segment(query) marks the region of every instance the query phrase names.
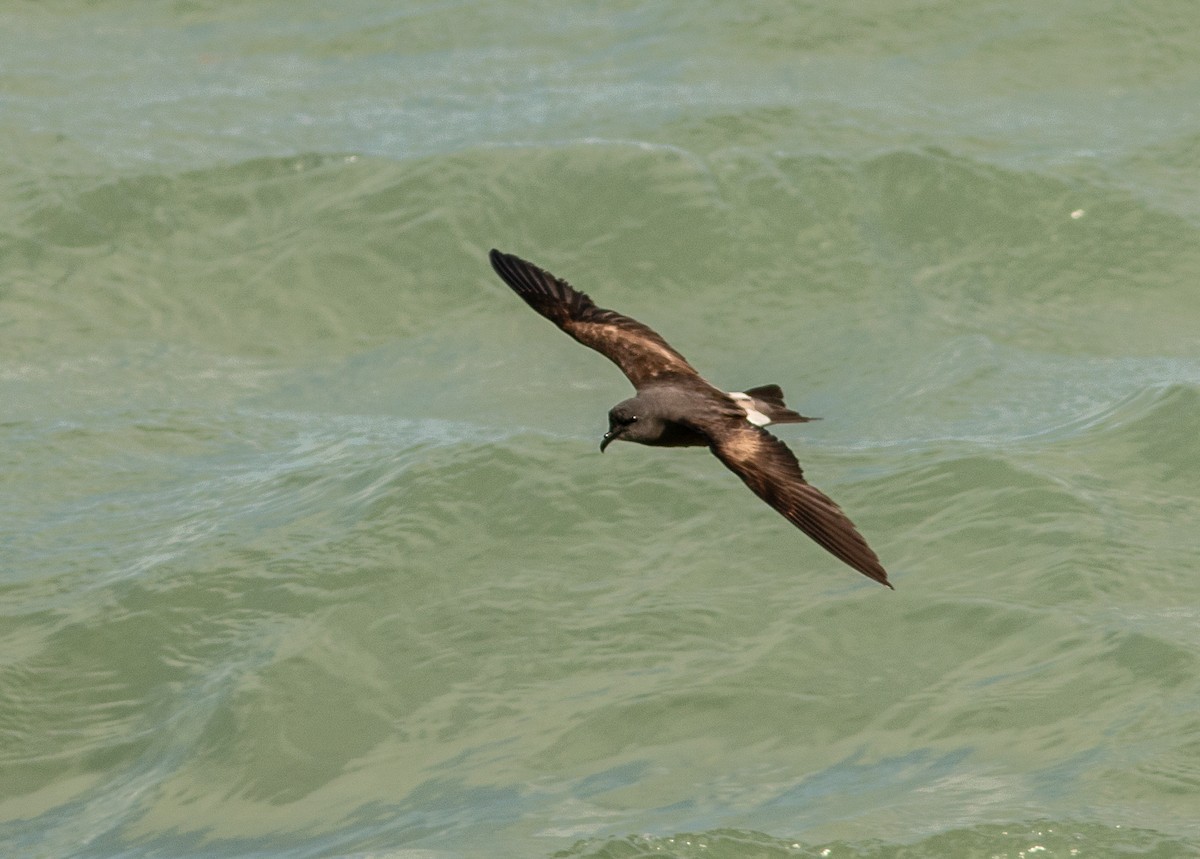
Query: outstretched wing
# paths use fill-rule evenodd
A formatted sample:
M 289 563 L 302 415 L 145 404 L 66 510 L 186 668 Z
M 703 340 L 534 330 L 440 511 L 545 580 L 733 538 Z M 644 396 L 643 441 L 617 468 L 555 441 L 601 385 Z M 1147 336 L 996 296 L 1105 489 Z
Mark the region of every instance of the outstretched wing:
M 806 482 L 796 457 L 785 444 L 765 430 L 744 422 L 718 434 L 710 433 L 713 453 L 743 480 L 751 490 L 833 555 L 870 578 L 891 588 L 887 575 L 877 556 L 838 505 L 819 490 Z
M 490 261 L 498 275 L 530 306 L 579 342 L 601 353 L 616 364 L 639 390 L 649 382 L 669 376 L 699 376 L 693 367 L 653 330 L 631 318 L 614 311 L 598 308 L 587 295 L 574 289 L 565 281 L 520 258 L 493 249 L 490 253 Z

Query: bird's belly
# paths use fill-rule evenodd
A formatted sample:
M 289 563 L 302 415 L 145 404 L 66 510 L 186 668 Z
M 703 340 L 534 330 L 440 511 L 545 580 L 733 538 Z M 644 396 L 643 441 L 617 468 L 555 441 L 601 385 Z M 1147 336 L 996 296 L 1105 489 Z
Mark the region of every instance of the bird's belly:
M 667 423 L 663 433 L 653 442 L 653 446 L 670 446 L 674 447 L 689 446 L 708 446 L 710 442 L 706 436 L 679 424 Z

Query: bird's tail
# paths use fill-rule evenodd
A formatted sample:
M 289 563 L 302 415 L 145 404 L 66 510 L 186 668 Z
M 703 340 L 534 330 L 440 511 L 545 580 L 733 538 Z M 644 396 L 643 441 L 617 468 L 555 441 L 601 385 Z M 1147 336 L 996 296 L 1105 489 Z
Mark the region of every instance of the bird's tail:
M 747 389 L 743 392 L 735 392 L 730 395 L 746 408 L 748 420 L 760 426 L 764 426 L 773 423 L 777 424 L 806 422 L 820 419 L 804 416 L 788 408 L 783 400 L 783 393 L 780 387 L 772 384 Z

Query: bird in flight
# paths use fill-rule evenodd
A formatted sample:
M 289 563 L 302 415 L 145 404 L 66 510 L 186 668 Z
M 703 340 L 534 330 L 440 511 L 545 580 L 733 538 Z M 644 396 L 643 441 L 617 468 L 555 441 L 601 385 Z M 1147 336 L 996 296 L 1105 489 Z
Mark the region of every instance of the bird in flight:
M 492 249 L 489 258 L 497 274 L 531 307 L 577 341 L 603 354 L 621 369 L 636 389 L 636 396 L 618 403 L 609 411 L 609 427 L 600 445 L 602 452 L 615 440 L 665 447 L 706 446 L 758 496 L 835 557 L 872 579 L 892 589 L 880 560 L 839 506 L 807 481 L 793 451 L 763 427 L 776 423 L 796 423 L 811 420 L 786 407 L 781 389 L 773 384 L 727 394 L 709 383 L 654 330 L 625 315 L 597 307 L 589 297 L 548 272 L 520 258 Z

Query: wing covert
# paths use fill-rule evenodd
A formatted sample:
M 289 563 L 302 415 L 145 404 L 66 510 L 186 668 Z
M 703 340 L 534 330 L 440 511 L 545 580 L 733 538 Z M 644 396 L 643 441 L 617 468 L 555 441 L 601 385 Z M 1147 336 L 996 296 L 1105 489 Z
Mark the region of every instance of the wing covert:
M 711 434 L 713 453 L 757 495 L 834 556 L 873 580 L 892 588 L 878 557 L 838 505 L 821 491 L 806 482 L 797 458 L 784 443 L 764 429 L 744 423 L 720 434 Z
M 489 256 L 494 270 L 526 303 L 580 343 L 603 354 L 616 364 L 637 388 L 659 379 L 674 376 L 700 376 L 686 360 L 651 328 L 618 312 L 597 307 L 589 297 L 548 272 L 518 257 L 492 249 Z

